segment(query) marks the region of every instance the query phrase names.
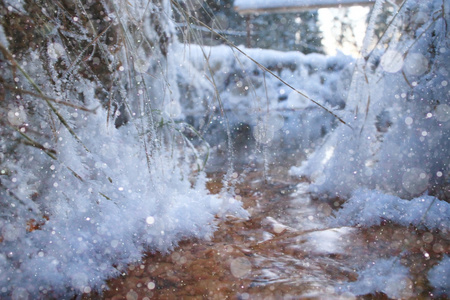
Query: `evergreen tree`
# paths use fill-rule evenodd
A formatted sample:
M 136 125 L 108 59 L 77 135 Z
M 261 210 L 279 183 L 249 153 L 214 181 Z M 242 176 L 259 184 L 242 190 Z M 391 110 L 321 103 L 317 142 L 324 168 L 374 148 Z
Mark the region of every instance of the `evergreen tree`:
M 317 53 L 323 53 L 321 41 L 321 36 L 318 24 L 318 15 L 317 11 L 308 11 L 297 13 L 286 13 L 264 14 L 254 17 L 252 21 L 253 26 L 252 45 L 253 47 L 285 51 L 287 50 L 291 51 L 294 50 L 306 53 L 316 52 Z

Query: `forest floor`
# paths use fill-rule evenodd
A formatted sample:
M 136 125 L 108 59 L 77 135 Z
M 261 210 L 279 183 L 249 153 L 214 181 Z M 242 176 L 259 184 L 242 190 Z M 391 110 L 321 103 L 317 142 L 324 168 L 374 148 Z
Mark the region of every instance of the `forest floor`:
M 236 186 L 236 192 L 251 215 L 248 220 L 228 217 L 218 223 L 218 228 L 211 240 L 190 240 L 182 242 L 171 254 L 150 253 L 138 264 L 130 266 L 128 273 L 109 281 L 107 291 L 102 295 L 84 295 L 83 299 L 125 299 L 129 300 L 146 299 L 347 299 L 358 298 L 344 289 L 347 284 L 355 283 L 359 278 L 358 270 L 376 259 L 400 256 L 401 264 L 409 268 L 411 276 L 399 280 L 406 280 L 406 289 L 401 291 L 403 298 L 433 299 L 426 277 L 427 272 L 450 248 L 450 242 L 437 232 L 429 232 L 388 223 L 367 229 L 354 227 L 328 228 L 325 221 L 333 214 L 333 207 L 340 204 L 335 201 L 316 201 L 306 191 L 307 183 L 296 178 L 278 173 L 265 176 L 262 172 L 249 172 L 243 181 Z M 211 180 L 207 185 L 212 193 L 218 193 L 222 187 L 221 174 L 210 174 Z M 384 293 L 364 297 L 368 299 L 389 299 Z M 400 283 L 392 282 L 394 286 Z

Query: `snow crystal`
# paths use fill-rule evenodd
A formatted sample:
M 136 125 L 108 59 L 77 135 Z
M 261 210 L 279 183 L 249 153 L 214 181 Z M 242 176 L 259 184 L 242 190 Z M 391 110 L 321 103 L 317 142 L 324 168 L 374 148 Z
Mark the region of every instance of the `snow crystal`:
M 144 73 L 147 72 L 147 71 L 150 66 L 150 61 L 142 58 L 136 58 L 134 62 L 134 67 L 136 71 L 140 73 Z
M 429 177 L 425 172 L 425 171 L 419 168 L 412 168 L 404 172 L 404 173 L 402 177 L 402 184 L 403 188 L 411 194 L 418 194 L 422 193 L 427 189 Z

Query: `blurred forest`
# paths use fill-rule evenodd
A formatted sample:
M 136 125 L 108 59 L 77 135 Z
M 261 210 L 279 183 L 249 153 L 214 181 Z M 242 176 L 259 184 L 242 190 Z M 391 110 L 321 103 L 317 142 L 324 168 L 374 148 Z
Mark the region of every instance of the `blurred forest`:
M 241 16 L 234 10 L 233 6 L 234 0 L 208 0 L 204 1 L 190 0 L 180 2 L 191 14 L 207 25 L 216 30 L 236 45 L 245 45 L 255 48 L 270 49 L 284 51 L 299 51 L 303 53 L 323 53 L 322 40 L 318 22 L 318 15 L 317 10 L 308 11 L 296 13 L 281 13 L 261 14 L 246 16 Z M 178 35 L 181 41 L 209 45 L 216 45 L 225 43 L 222 39 L 215 34 L 204 28 L 199 29 L 198 27 L 188 26 L 184 16 L 175 10 L 175 18 L 178 23 L 179 33 Z M 247 42 L 247 20 L 250 27 L 251 39 Z

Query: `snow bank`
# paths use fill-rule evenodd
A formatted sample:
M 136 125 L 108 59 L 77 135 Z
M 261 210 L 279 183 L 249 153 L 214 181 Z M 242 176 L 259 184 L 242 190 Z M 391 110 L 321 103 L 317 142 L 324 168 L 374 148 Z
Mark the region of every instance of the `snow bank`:
M 401 265 L 399 259 L 395 258 L 391 258 L 389 259 L 380 259 L 370 263 L 363 269 L 358 272 L 358 280 L 340 287 L 343 292 L 349 292 L 357 296 L 372 294 L 378 292 L 382 292 L 390 298 L 399 299 L 408 299 L 414 296 L 412 289 L 412 282 L 409 276 L 409 271 L 405 266 Z
M 369 226 L 378 225 L 385 220 L 405 226 L 411 225 L 439 230 L 445 234 L 450 230 L 450 119 L 450 88 L 449 84 L 450 54 L 448 47 L 449 32 L 445 29 L 450 20 L 449 3 L 444 1 L 406 1 L 400 6 L 377 0 L 370 22 L 361 57 L 356 63 L 355 71 L 344 110 L 338 113 L 348 124 L 340 124 L 325 137 L 322 144 L 298 167 L 291 167 L 291 175 L 306 176 L 312 180 L 309 190 L 320 195 L 348 199 L 330 222 L 334 226 Z M 393 298 L 408 298 L 413 296 L 409 287 L 408 270 L 399 264 L 398 257 L 387 260 L 380 260 L 361 271 L 358 281 L 347 285 L 347 290 L 357 295 L 382 292 Z M 448 256 L 428 273 L 430 282 L 439 293 L 448 293 L 448 285 L 445 279 L 448 274 Z M 383 14 L 389 14 L 389 4 L 393 9 L 391 15 L 387 17 L 389 26 L 379 41 L 375 33 Z
M 326 139 L 322 146 L 300 166 L 292 168 L 291 173 L 308 176 L 314 180 L 310 190 L 320 193 L 326 193 L 347 198 L 358 186 L 381 190 L 406 199 L 410 199 L 422 195 L 426 190 L 444 200 L 449 198 L 449 163 L 450 136 L 449 99 L 450 87 L 448 82 L 450 55 L 445 43 L 448 38 L 448 31 L 442 30 L 450 18 L 449 11 L 442 11 L 442 1 L 430 1 L 426 2 L 406 1 L 382 41 L 376 43 L 376 38 L 372 36 L 366 38 L 366 48 L 361 51 L 367 57 L 359 59 L 344 113 L 339 113 L 349 125 L 340 124 Z M 404 20 L 409 20 L 407 33 L 403 27 Z M 436 14 L 436 19 L 423 17 Z
M 80 137 L 90 152 L 86 152 L 66 131 L 60 134 L 61 141 L 59 162 L 46 166 L 46 174 L 41 183 L 46 189 L 41 191 L 48 221 L 37 230 L 27 232 L 25 219 L 20 226 L 3 223 L 0 227 L 4 241 L 0 245 L 3 254 L 0 260 L 0 284 L 3 294 L 25 289 L 31 295 L 59 295 L 67 293 L 68 287 L 77 293 L 88 292 L 92 289 L 101 287 L 105 280 L 126 270 L 127 265 L 138 261 L 145 251 L 167 251 L 176 246 L 179 240 L 193 237 L 200 238 L 209 238 L 214 230 L 214 215 L 221 213 L 230 213 L 245 216 L 239 202 L 210 195 L 204 185 L 204 179 L 200 178 L 193 189 L 189 181 L 182 179 L 183 174 L 170 156 L 156 153 L 157 157 L 151 158 L 151 168 L 147 167 L 146 159 L 133 125 L 117 129 L 106 127 L 104 113 L 99 112 L 79 128 Z
M 110 28 L 107 37 L 95 37 L 86 18 L 66 17 L 70 14 L 44 15 L 57 25 L 63 19 L 67 31 L 64 40 L 56 30 L 42 35 L 41 31 L 31 37 L 39 42 L 43 50 L 30 49 L 5 36 L 9 30 L 0 30 L 0 41 L 9 40 L 9 50 L 2 46 L 0 65 L 2 69 L 2 91 L 5 101 L 0 101 L 0 202 L 2 209 L 0 216 L 0 299 L 14 299 L 67 298 L 105 288 L 105 280 L 125 272 L 128 264 L 138 262 L 147 251 L 170 251 L 181 239 L 210 237 L 215 228 L 215 216 L 230 214 L 246 217 L 246 213 L 232 195 L 210 195 L 205 186 L 206 178 L 196 165 L 202 150 L 192 148 L 186 136 L 188 125 L 174 121 L 180 114 L 175 62 L 170 47 L 159 39 L 162 34 L 170 38 L 169 1 L 163 0 L 158 7 L 147 1 L 135 1 L 86 4 L 77 8 L 105 16 L 98 20 L 99 27 Z M 159 41 L 150 54 L 133 38 Z M 13 49 L 17 50 L 15 64 L 21 68 L 11 69 L 12 55 L 4 55 Z M 116 34 L 127 36 L 126 47 L 117 44 Z M 143 26 L 136 36 L 129 29 L 144 20 Z M 31 16 L 12 10 L 16 19 L 28 20 Z M 36 9 L 38 17 L 52 10 Z M 81 47 L 67 49 L 67 40 Z M 84 47 L 89 48 L 89 54 L 78 51 Z M 3 89 L 3 84 L 15 87 Z M 36 8 L 31 4 L 23 9 Z M 16 92 L 17 89 L 33 92 Z M 93 39 L 97 46 L 89 44 Z M 56 4 L 45 2 L 50 7 Z
M 337 211 L 335 216 L 331 222 L 331 226 L 361 226 L 368 227 L 376 225 L 380 225 L 383 221 L 390 221 L 404 226 L 408 226 L 412 225 L 420 228 L 425 227 L 431 230 L 436 229 L 446 232 L 450 232 L 450 204 L 431 196 L 423 196 L 410 200 L 406 200 L 376 191 L 360 189 L 354 192 L 349 200 L 346 201 L 341 209 Z
M 450 295 L 450 257 L 446 254 L 443 259 L 435 266 L 428 272 L 428 279 L 431 284 L 435 288 L 435 292 L 439 295 L 445 294 L 448 298 Z

